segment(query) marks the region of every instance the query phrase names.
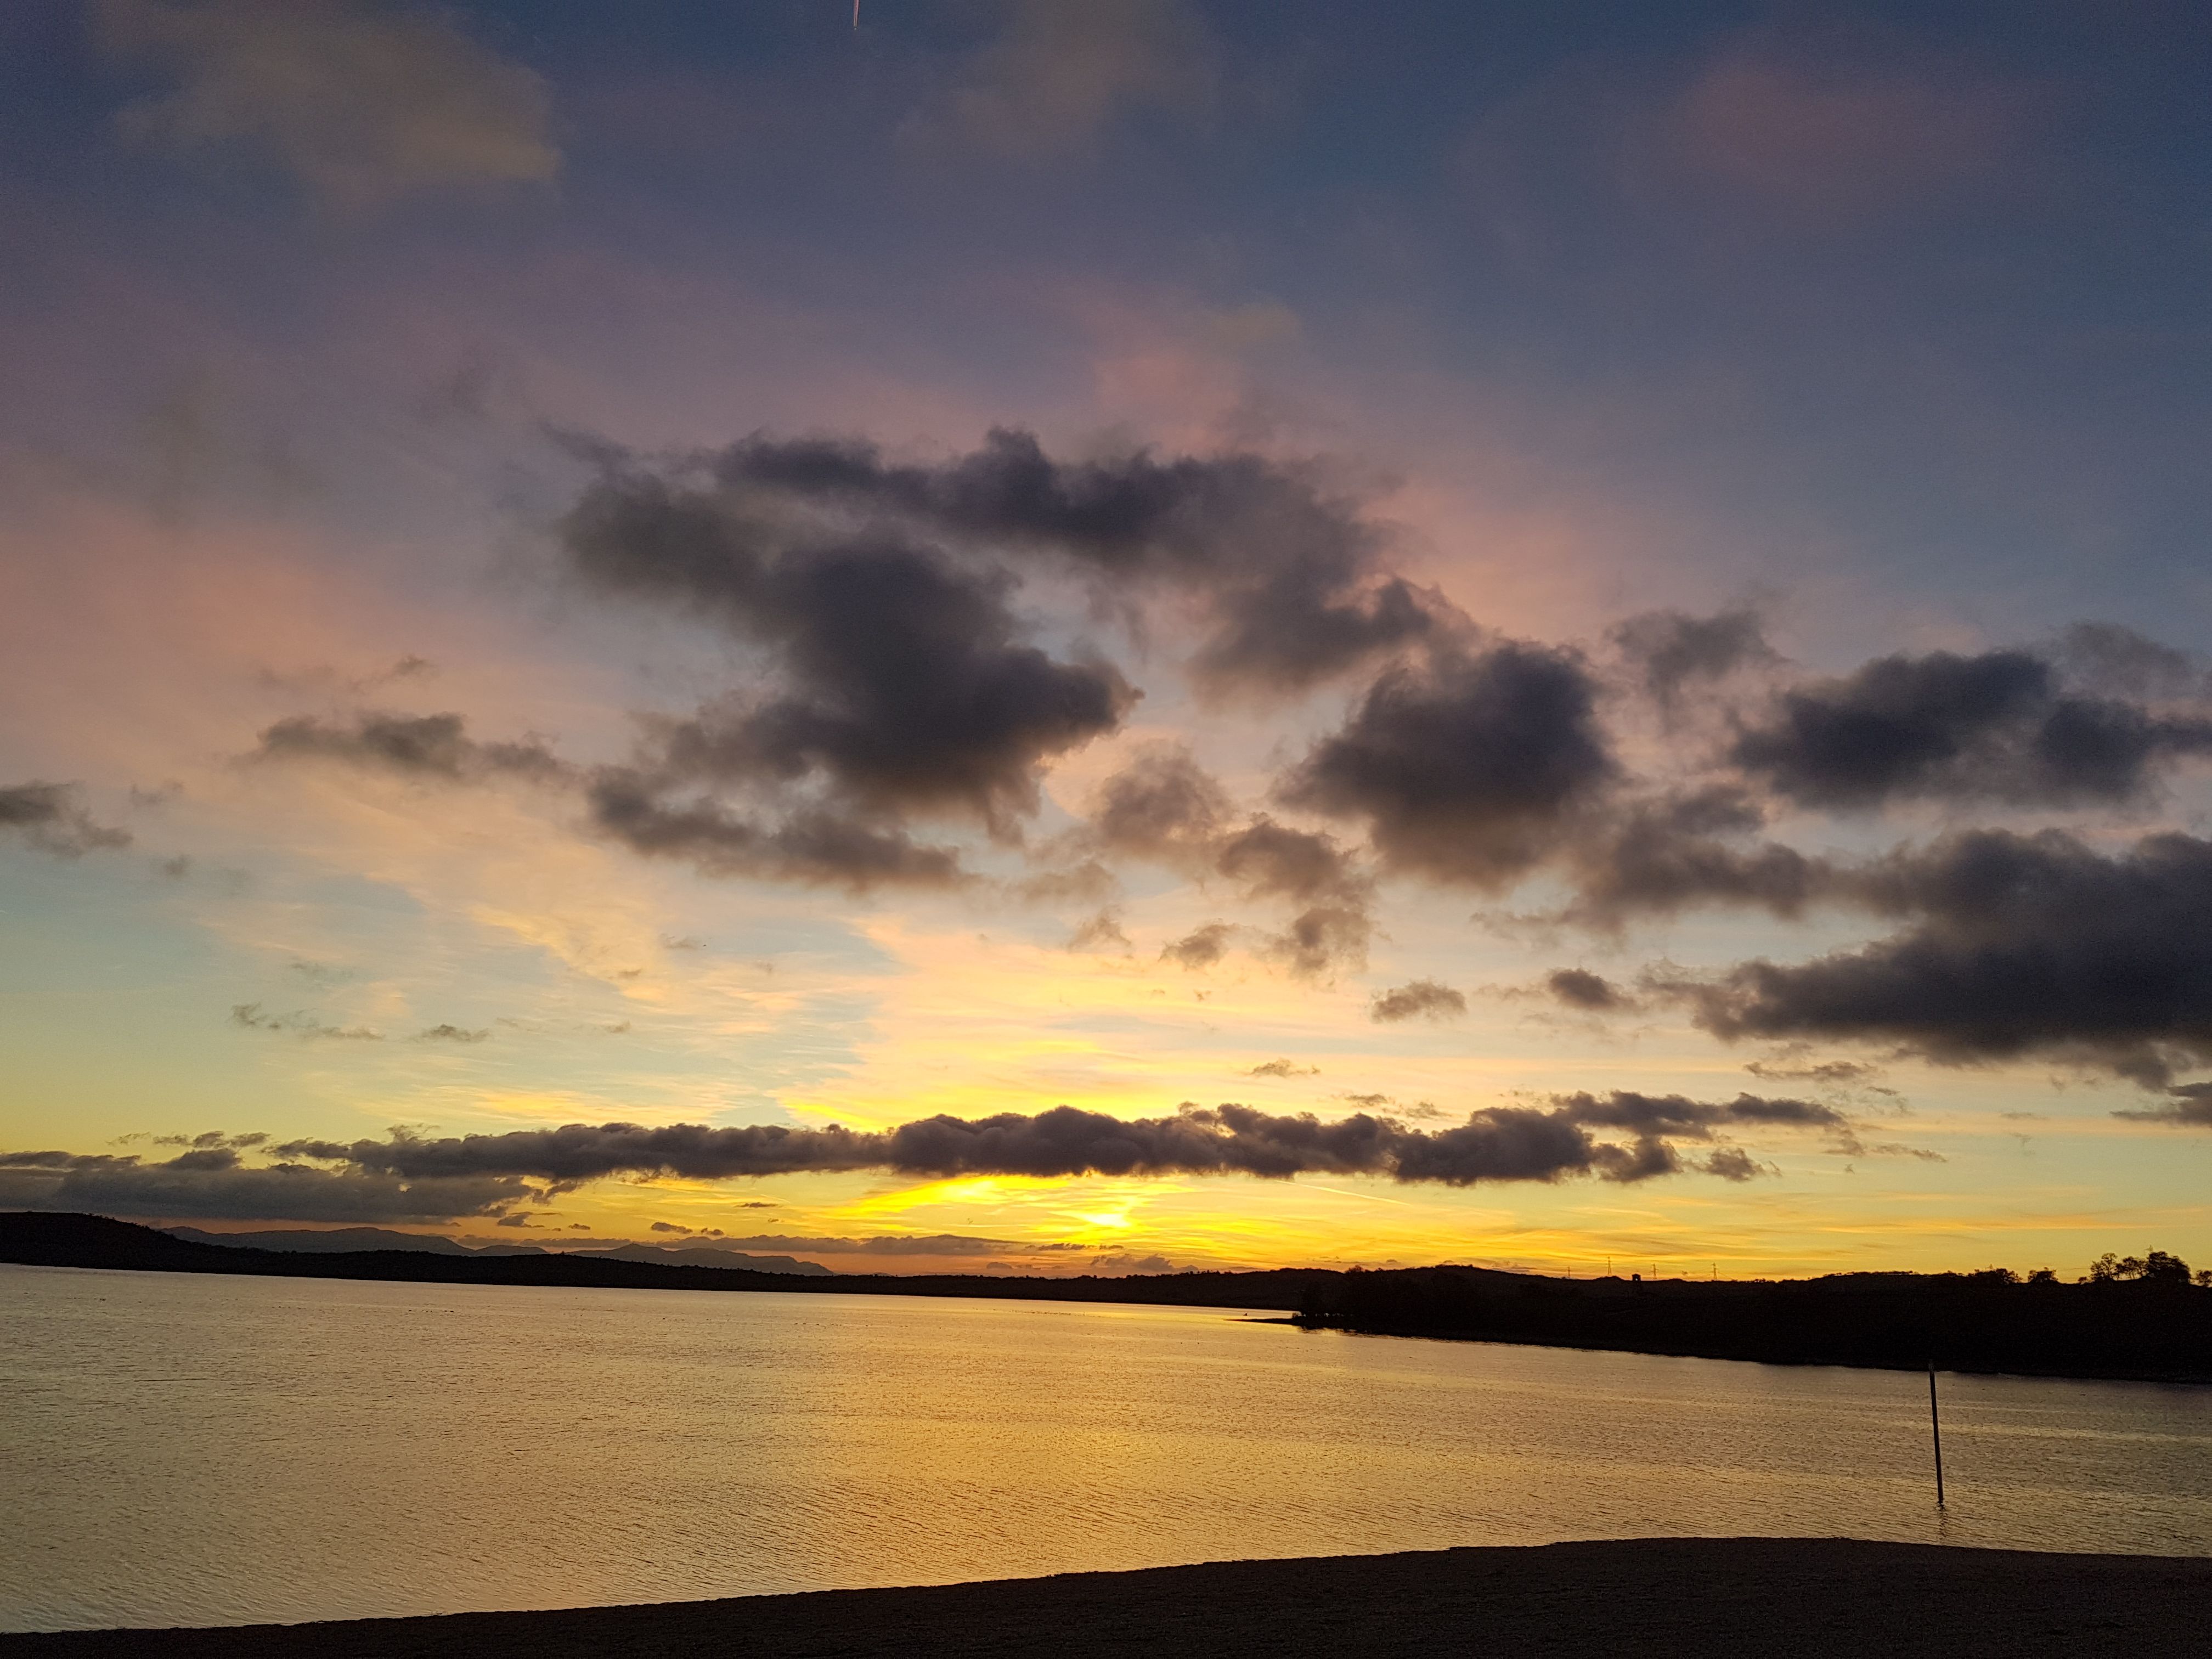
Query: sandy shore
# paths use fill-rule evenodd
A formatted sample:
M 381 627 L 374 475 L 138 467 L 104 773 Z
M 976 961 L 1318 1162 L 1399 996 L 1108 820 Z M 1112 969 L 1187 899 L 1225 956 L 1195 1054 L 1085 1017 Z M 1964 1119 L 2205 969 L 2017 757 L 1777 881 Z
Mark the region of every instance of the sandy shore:
M 0 1651 L 29 1659 L 264 1659 L 295 1655 L 331 1659 L 846 1659 L 1182 1658 L 1480 1655 L 1486 1659 L 1617 1659 L 1626 1655 L 1794 1658 L 2027 1659 L 2033 1656 L 2154 1659 L 2212 1652 L 2212 1559 L 2030 1553 L 1830 1540 L 1650 1540 L 1237 1563 L 912 1589 L 846 1591 L 618 1607 L 194 1631 L 94 1632 L 0 1637 Z

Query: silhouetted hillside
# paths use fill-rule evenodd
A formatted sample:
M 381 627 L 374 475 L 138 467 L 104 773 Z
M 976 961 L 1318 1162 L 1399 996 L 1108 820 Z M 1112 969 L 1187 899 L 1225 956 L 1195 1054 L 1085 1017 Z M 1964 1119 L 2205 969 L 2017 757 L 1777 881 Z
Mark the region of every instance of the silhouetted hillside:
M 1301 1324 L 1364 1333 L 1480 1340 L 1762 1361 L 1912 1368 L 1929 1362 L 1947 1370 L 2212 1382 L 2212 1291 L 2180 1280 L 2138 1279 L 2085 1284 L 2018 1283 L 2001 1271 L 1971 1274 L 1853 1273 L 1798 1281 L 1578 1280 L 1444 1267 L 1344 1274 L 1314 1286 L 1299 1307 Z
M 468 1244 L 449 1237 L 373 1227 L 264 1230 L 222 1233 L 177 1224 L 159 1230 L 190 1242 L 228 1248 L 326 1254 L 391 1250 L 478 1258 L 552 1255 L 538 1244 Z M 750 1268 L 762 1272 L 820 1277 L 831 1275 L 834 1269 L 785 1255 L 759 1255 L 701 1246 L 670 1247 L 625 1243 L 618 1246 L 574 1248 L 562 1253 L 571 1255 L 660 1264 Z
M 955 1297 L 1296 1310 L 1300 1325 L 1364 1334 L 1497 1341 L 1771 1362 L 1945 1370 L 2212 1382 L 2212 1291 L 2174 1278 L 2019 1284 L 2002 1273 L 1958 1274 L 1863 1273 L 1797 1281 L 1577 1280 L 1462 1267 L 1379 1271 L 1307 1269 L 1097 1277 L 837 1275 L 824 1278 L 734 1267 L 665 1264 L 604 1253 L 489 1257 L 392 1250 L 337 1254 L 280 1252 L 192 1243 L 157 1230 L 85 1214 L 0 1213 L 0 1261 L 48 1266 L 422 1282 Z
M 338 1254 L 274 1251 L 191 1243 L 155 1229 L 90 1215 L 0 1212 L 0 1261 L 58 1267 L 419 1282 L 758 1291 L 861 1293 L 1234 1307 L 1272 1311 L 1293 1310 L 1319 1271 L 1182 1273 L 1125 1278 L 1072 1277 L 834 1275 L 766 1272 L 735 1266 L 664 1265 L 601 1253 L 490 1257 L 392 1249 Z
M 630 1261 L 657 1265 L 691 1266 L 720 1269 L 745 1268 L 759 1272 L 816 1277 L 835 1276 L 835 1269 L 785 1255 L 757 1255 L 709 1247 L 676 1248 L 634 1243 L 606 1248 L 577 1249 L 564 1253 L 572 1257 Z
M 408 1233 L 390 1229 L 364 1226 L 329 1229 L 288 1229 L 219 1233 L 185 1224 L 160 1229 L 173 1237 L 191 1242 L 224 1247 L 323 1253 L 346 1253 L 382 1249 L 408 1250 L 449 1255 L 522 1255 L 544 1254 L 542 1247 L 532 1245 L 501 1245 L 471 1246 L 442 1236 Z

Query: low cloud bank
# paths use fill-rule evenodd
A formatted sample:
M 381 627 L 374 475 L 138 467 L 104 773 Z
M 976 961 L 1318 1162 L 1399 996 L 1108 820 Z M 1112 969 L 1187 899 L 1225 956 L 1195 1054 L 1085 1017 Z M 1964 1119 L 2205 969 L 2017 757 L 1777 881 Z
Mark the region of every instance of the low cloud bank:
M 990 1176 L 1042 1177 L 1241 1175 L 1281 1180 L 1305 1174 L 1377 1176 L 1404 1182 L 1548 1182 L 1580 1175 L 1632 1182 L 1687 1168 L 1674 1141 L 1709 1141 L 1721 1130 L 1756 1127 L 1844 1127 L 1843 1114 L 1819 1103 L 1741 1096 L 1726 1103 L 1620 1092 L 1558 1097 L 1550 1107 L 1490 1107 L 1456 1126 L 1428 1131 L 1368 1111 L 1326 1122 L 1310 1114 L 1273 1114 L 1240 1104 L 1185 1105 L 1172 1115 L 1129 1121 L 1069 1107 L 968 1120 L 944 1115 L 878 1131 L 842 1127 L 580 1125 L 430 1139 L 399 1132 L 382 1140 L 289 1142 L 276 1154 L 412 1182 L 525 1177 L 557 1191 L 614 1175 L 714 1180 L 816 1172 L 884 1170 L 922 1180 Z M 1598 1138 L 1605 1130 L 1621 1132 L 1628 1146 Z
M 87 1212 L 138 1218 L 371 1223 L 444 1221 L 493 1215 L 540 1196 L 518 1175 L 489 1171 L 449 1176 L 408 1176 L 356 1167 L 329 1169 L 289 1160 L 270 1164 L 247 1164 L 233 1146 L 197 1147 L 166 1161 L 147 1163 L 136 1155 L 76 1154 L 57 1151 L 0 1152 L 0 1207 Z

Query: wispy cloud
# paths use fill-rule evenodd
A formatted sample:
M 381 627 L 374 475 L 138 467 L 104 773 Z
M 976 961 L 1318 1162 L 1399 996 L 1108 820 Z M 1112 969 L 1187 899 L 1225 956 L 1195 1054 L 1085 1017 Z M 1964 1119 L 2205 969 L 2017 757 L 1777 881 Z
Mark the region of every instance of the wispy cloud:
M 112 52 L 155 66 L 173 81 L 172 89 L 129 106 L 119 120 L 130 139 L 193 153 L 243 145 L 292 175 L 322 207 L 353 216 L 385 207 L 419 191 L 549 182 L 558 170 L 546 84 L 528 68 L 507 61 L 466 37 L 442 11 L 359 0 L 96 0 L 100 40 Z

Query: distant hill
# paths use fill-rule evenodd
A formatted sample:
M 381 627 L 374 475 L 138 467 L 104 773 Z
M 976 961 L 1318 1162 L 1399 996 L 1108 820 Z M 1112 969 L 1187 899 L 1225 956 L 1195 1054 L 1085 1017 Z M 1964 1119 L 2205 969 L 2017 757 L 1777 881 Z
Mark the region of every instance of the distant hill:
M 690 1266 L 718 1269 L 743 1268 L 759 1272 L 823 1277 L 836 1276 L 832 1269 L 819 1264 L 780 1255 L 753 1255 L 706 1246 L 668 1247 L 632 1243 L 611 1248 L 582 1248 L 567 1252 L 571 1257 L 586 1257 L 656 1264 Z
M 612 1247 L 583 1246 L 556 1253 L 534 1244 L 470 1244 L 446 1237 L 371 1227 L 327 1229 L 283 1229 L 216 1232 L 184 1224 L 157 1230 L 188 1242 L 225 1248 L 325 1254 L 397 1251 L 481 1258 L 556 1254 L 663 1265 L 690 1266 L 821 1277 L 833 1276 L 830 1268 L 789 1256 L 751 1255 L 704 1246 L 659 1246 L 629 1243 Z
M 839 1274 L 796 1262 L 799 1271 L 764 1271 L 748 1264 L 739 1253 L 704 1247 L 664 1252 L 649 1247 L 518 1255 L 385 1249 L 353 1252 L 268 1249 L 233 1243 L 210 1244 L 112 1218 L 82 1214 L 0 1212 L 0 1262 L 50 1267 L 394 1281 L 741 1291 L 856 1293 L 1224 1307 L 1286 1312 L 1317 1279 L 1337 1277 L 1324 1270 L 1289 1269 L 1255 1273 L 1182 1273 L 1126 1278 Z
M 341 1253 L 384 1249 L 416 1251 L 451 1255 L 544 1254 L 537 1245 L 489 1245 L 477 1248 L 446 1237 L 416 1234 L 370 1226 L 322 1230 L 305 1229 L 216 1232 L 183 1224 L 160 1229 L 176 1237 L 203 1244 L 276 1250 Z

